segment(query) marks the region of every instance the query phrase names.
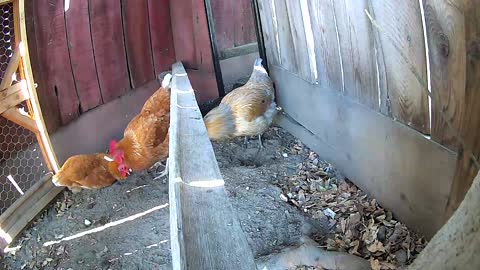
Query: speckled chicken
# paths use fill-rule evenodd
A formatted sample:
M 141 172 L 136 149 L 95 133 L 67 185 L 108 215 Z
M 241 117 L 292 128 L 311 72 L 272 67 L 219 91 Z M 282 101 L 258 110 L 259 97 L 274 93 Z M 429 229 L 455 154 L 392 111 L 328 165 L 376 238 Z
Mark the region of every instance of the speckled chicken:
M 240 136 L 258 136 L 260 148 L 264 148 L 260 137 L 268 128 L 272 122 L 277 110 L 275 100 L 273 83 L 262 64 L 261 58 L 255 60 L 253 71 L 247 83 L 243 86 L 233 90 L 225 96 L 217 107 L 213 109 L 203 118 L 208 131 L 209 138 L 213 140 L 222 140 Z
M 58 173 L 52 177 L 52 181 L 54 185 L 67 187 L 74 192 L 78 192 L 82 189 L 96 189 L 110 186 L 118 180 L 122 180 L 128 177 L 128 169 L 111 158 L 107 154 L 101 153 L 96 154 L 82 155 L 76 155 L 69 158 L 63 165 Z

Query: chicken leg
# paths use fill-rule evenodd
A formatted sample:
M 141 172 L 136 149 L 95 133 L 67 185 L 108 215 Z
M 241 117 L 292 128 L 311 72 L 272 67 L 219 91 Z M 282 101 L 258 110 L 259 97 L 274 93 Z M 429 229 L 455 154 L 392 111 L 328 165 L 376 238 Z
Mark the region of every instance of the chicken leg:
M 161 174 L 157 176 L 152 180 L 158 180 L 163 177 L 167 175 L 168 175 L 168 171 L 169 165 L 168 167 L 169 161 L 168 157 L 166 160 L 166 162 L 164 166 L 164 170 L 160 173 Z M 160 163 L 162 166 L 164 165 Z
M 262 142 L 261 135 L 261 134 L 258 135 L 259 143 L 259 148 L 261 149 L 265 149 L 265 148 Z

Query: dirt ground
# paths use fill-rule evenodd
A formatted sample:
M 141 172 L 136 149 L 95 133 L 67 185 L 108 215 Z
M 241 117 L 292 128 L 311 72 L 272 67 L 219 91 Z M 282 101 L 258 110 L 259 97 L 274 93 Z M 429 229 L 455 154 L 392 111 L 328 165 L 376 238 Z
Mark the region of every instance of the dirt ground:
M 9 253 L 0 263 L 1 269 L 170 269 L 169 236 L 168 191 L 167 178 L 153 181 L 154 171 L 132 175 L 127 181 L 101 190 L 93 191 L 86 190 L 76 194 L 65 191 L 53 206 L 48 209 L 10 247 L 18 249 Z M 297 173 L 299 164 L 308 157 L 308 152 L 293 154 L 287 151 L 294 143 L 298 144 L 294 137 L 279 128 L 272 128 L 263 137 L 265 149 L 259 152 L 257 139 L 250 140 L 246 149 L 243 145 L 243 139 L 213 145 L 231 202 L 237 211 L 241 224 L 256 257 L 269 254 L 290 245 L 296 244 L 302 235 L 327 234 L 329 225 L 327 217 L 315 219 L 306 216 L 295 207 L 281 199 L 279 183 L 289 176 Z

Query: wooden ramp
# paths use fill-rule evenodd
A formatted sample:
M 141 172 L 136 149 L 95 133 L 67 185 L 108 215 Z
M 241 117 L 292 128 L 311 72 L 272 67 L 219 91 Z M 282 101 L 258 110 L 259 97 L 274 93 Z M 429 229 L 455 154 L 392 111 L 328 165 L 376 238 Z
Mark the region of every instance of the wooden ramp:
M 252 252 L 247 242 L 236 215 L 227 197 L 222 177 L 199 109 L 196 101 L 195 95 L 183 65 L 179 62 L 173 65 L 173 75 L 171 99 L 170 143 L 169 154 L 169 188 L 172 264 L 174 269 L 210 270 L 215 269 L 256 269 Z

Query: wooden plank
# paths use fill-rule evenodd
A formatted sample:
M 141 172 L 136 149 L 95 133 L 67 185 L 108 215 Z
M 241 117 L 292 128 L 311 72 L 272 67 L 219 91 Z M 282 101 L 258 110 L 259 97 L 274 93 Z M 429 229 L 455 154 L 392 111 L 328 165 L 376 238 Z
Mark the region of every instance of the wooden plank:
M 222 50 L 220 53 L 220 60 L 223 60 L 240 56 L 242 56 L 257 52 L 258 52 L 258 46 L 257 42 L 252 42 L 254 43 L 251 43 L 235 47 L 228 49 Z
M 60 115 L 57 98 L 53 90 L 47 88 L 44 77 L 46 72 L 40 67 L 40 59 L 37 46 L 37 38 L 35 29 L 34 12 L 35 1 L 28 1 L 25 4 L 26 30 L 26 34 L 28 37 L 28 47 L 31 58 L 31 64 L 32 72 L 38 85 L 36 91 L 38 94 L 39 103 L 43 108 L 42 112 L 46 127 L 50 133 L 55 132 L 60 125 Z
M 189 0 L 176 0 L 174 1 L 170 1 L 170 11 L 172 22 L 173 38 L 175 50 L 176 60 L 181 61 L 184 63 L 186 69 L 197 69 L 195 45 L 193 23 L 193 1 Z
M 269 65 L 280 65 L 280 56 L 279 45 L 277 41 L 278 34 L 278 30 L 277 25 L 276 16 L 274 16 L 274 6 L 271 5 L 272 1 L 266 0 L 258 0 L 258 4 L 261 23 L 263 31 L 263 36 L 265 44 L 265 47 L 267 58 Z
M 308 2 L 309 11 L 311 20 L 312 30 L 314 38 L 317 70 L 319 84 L 327 86 L 338 91 L 343 92 L 343 85 L 342 66 L 337 36 L 335 14 L 334 8 L 331 0 L 313 0 Z
M 182 61 L 188 70 L 204 76 L 202 80 L 192 81 L 193 85 L 198 92 L 204 99 L 209 100 L 215 99 L 219 95 L 216 81 L 210 40 L 209 35 L 205 9 L 205 4 L 203 0 L 178 0 L 170 2 L 173 34 L 173 38 L 175 46 L 175 51 L 176 59 Z M 205 84 L 207 80 L 209 88 L 203 88 Z
M 172 262 L 173 269 L 256 269 L 253 255 L 236 215 L 227 197 L 222 177 L 196 101 L 192 87 L 181 63 L 176 63 L 173 67 L 173 75 L 171 105 L 171 116 L 169 162 L 169 187 L 171 238 Z
M 388 92 L 388 84 L 387 80 L 385 60 L 384 53 L 382 46 L 381 35 L 385 34 L 378 31 L 373 31 L 375 57 L 377 73 L 377 81 L 379 92 L 379 111 L 383 114 L 391 118 L 393 118 L 391 107 L 391 103 L 390 98 Z M 376 17 L 372 4 L 372 0 L 368 0 L 368 11 L 372 17 Z
M 298 74 L 298 64 L 295 58 L 295 55 L 293 50 L 294 46 L 292 32 L 289 22 L 289 18 L 287 10 L 286 1 L 288 0 L 273 0 L 276 14 L 276 19 L 278 27 L 278 38 L 279 42 L 280 52 L 281 66 L 297 74 Z
M 429 50 L 430 69 L 432 96 L 432 139 L 454 150 L 458 148 L 458 142 L 454 132 L 459 129 L 463 115 L 465 96 L 466 63 L 464 14 L 456 7 L 462 5 L 463 1 L 430 0 L 426 0 L 424 4 L 427 38 Z M 442 114 L 445 114 L 456 130 L 450 130 Z
M 30 98 L 29 103 L 31 112 L 35 118 L 36 125 L 39 131 L 36 135 L 38 141 L 48 168 L 55 173 L 58 172 L 59 168 L 57 159 L 52 147 L 48 133 L 46 129 L 41 108 L 39 102 L 33 77 L 29 53 L 26 23 L 25 0 L 18 0 L 18 25 L 20 34 L 20 38 L 23 48 L 21 49 L 22 55 L 21 76 L 25 79 Z
M 285 1 L 286 3 L 288 18 L 292 35 L 293 47 L 295 62 L 297 63 L 298 73 L 302 78 L 311 83 L 315 83 L 317 74 L 314 52 L 313 36 L 308 9 L 302 10 L 302 4 L 307 7 L 306 0 L 302 0 L 298 1 Z M 308 20 L 308 25 L 304 25 L 304 20 Z M 308 38 L 311 38 L 310 42 L 312 42 L 310 45 Z
M 170 70 L 171 66 L 175 61 L 175 50 L 173 41 L 173 37 L 170 13 L 170 0 L 148 0 L 149 21 L 151 38 L 153 58 L 155 70 L 155 74 L 159 74 L 164 71 Z
M 237 28 L 236 24 L 239 23 L 238 18 L 239 14 L 243 13 L 243 10 L 239 9 L 240 1 L 211 0 L 212 9 L 215 25 L 216 43 L 217 41 L 218 50 L 222 50 L 231 48 L 235 47 L 235 37 Z
M 123 22 L 125 37 L 127 55 L 129 72 L 132 88 L 138 87 L 155 78 L 151 47 L 147 0 L 122 0 Z
M 233 23 L 235 27 L 234 32 L 234 43 L 235 47 L 251 43 L 256 42 L 257 38 L 256 37 L 255 23 L 253 19 L 254 17 L 251 0 L 241 0 L 237 1 L 230 1 L 238 6 L 235 10 Z M 216 22 L 216 26 L 220 23 Z M 222 2 L 227 2 L 226 0 Z
M 192 84 L 195 90 L 208 100 L 216 99 L 219 95 L 219 90 L 216 77 L 213 57 L 212 52 L 212 45 L 210 41 L 208 24 L 207 23 L 206 8 L 204 0 L 193 0 L 192 3 L 194 22 L 193 28 L 195 33 L 194 37 L 197 68 L 204 75 L 202 79 L 208 82 L 212 85 L 208 88 L 203 88 L 204 83 L 198 84 L 198 81 L 192 81 Z
M 27 89 L 19 89 L 11 94 L 4 98 L 0 99 L 0 114 L 13 107 L 28 99 L 29 99 L 29 95 L 28 91 L 25 90 Z M 16 87 L 15 85 L 11 87 Z
M 206 15 L 205 5 L 204 0 L 193 0 L 193 15 L 195 19 L 193 25 L 194 33 L 194 37 L 196 57 L 196 61 L 198 68 L 205 72 L 209 72 L 214 73 L 215 71 L 214 66 L 210 39 Z
M 452 152 L 410 128 L 351 100 L 337 92 L 322 86 L 309 84 L 296 76 L 280 68 L 274 67 L 269 70 L 277 88 L 277 102 L 299 125 L 283 125 L 328 161 L 335 165 L 347 177 L 365 191 L 375 197 L 382 206 L 393 211 L 400 221 L 430 237 L 443 225 L 443 216 L 455 167 L 456 155 Z
M 17 108 L 11 108 L 7 110 L 1 115 L 1 116 L 29 130 L 34 133 L 38 133 L 39 131 L 36 124 L 35 120 L 31 118 L 27 113 L 27 115 L 23 113 Z
M 79 101 L 77 96 L 66 38 L 66 31 L 64 13 L 64 0 L 39 0 L 35 2 L 35 25 L 37 36 L 37 43 L 40 59 L 40 66 L 45 72 L 46 78 L 45 82 L 47 88 L 57 96 L 61 120 L 64 125 L 79 117 Z
M 130 87 L 122 25 L 121 10 L 121 5 L 119 0 L 90 0 L 89 5 L 92 40 L 93 44 L 95 61 L 97 68 L 99 82 L 103 100 L 106 103 L 116 98 L 125 94 Z
M 21 60 L 19 48 L 17 47 L 14 52 L 4 73 L 3 79 L 0 84 L 0 91 L 8 87 L 12 84 L 12 78 L 13 74 L 17 71 Z
M 480 80 L 480 68 L 479 64 L 480 46 L 479 38 L 480 34 L 480 3 L 476 0 L 469 0 L 464 2 L 464 14 L 465 26 L 466 66 L 466 80 L 465 95 L 464 112 L 459 133 L 465 145 L 459 147 L 459 158 L 457 162 L 457 167 L 451 190 L 448 204 L 446 210 L 446 218 L 449 218 L 457 208 L 463 199 L 479 169 L 478 162 L 480 155 L 480 107 L 477 105 L 480 98 L 479 84 Z M 476 161 L 472 159 L 472 155 L 476 157 Z
M 26 91 L 26 84 L 25 80 L 21 80 L 21 81 L 5 89 L 1 90 L 0 91 L 0 101 L 8 96 L 23 90 L 24 91 Z
M 419 3 L 418 1 L 405 1 L 386 0 L 382 1 L 370 1 L 378 23 L 393 39 L 394 45 L 385 34 L 380 33 L 380 45 L 376 48 L 382 48 L 382 52 L 384 57 L 389 97 L 391 101 L 391 108 L 393 117 L 407 125 L 425 134 L 430 134 L 430 129 L 429 108 L 428 97 L 423 89 L 421 84 L 412 72 L 411 66 L 425 83 L 427 81 L 426 68 L 426 59 L 423 27 Z M 407 58 L 405 59 L 402 54 Z
M 364 11 L 368 6 L 367 0 L 359 0 L 355 1 L 334 1 L 335 14 L 338 30 L 341 57 L 343 69 L 345 93 L 361 103 L 375 110 L 379 110 L 379 90 L 377 84 L 377 78 L 375 61 L 374 42 L 373 30 L 370 22 Z
M 42 195 L 35 192 L 42 189 L 44 185 L 46 185 L 48 181 L 51 181 L 52 174 L 49 173 L 43 177 L 38 181 L 17 200 L 5 211 L 0 216 L 0 222 L 2 229 L 8 230 L 9 227 L 15 222 L 14 218 L 15 214 L 19 208 L 21 208 L 23 204 L 30 203 L 29 200 L 30 199 L 38 200 Z M 11 225 L 7 225 L 7 223 L 10 224 Z
M 78 1 L 70 1 L 68 10 L 65 11 L 65 15 L 67 35 L 73 72 L 78 95 L 80 100 L 80 108 L 83 113 L 103 103 L 98 80 L 93 51 L 92 39 L 90 30 L 89 5 L 88 0 L 80 0 Z
M 55 187 L 51 181 L 51 173 L 37 182 L 20 198 L 0 216 L 0 226 L 5 233 L 10 239 L 2 239 L 7 241 L 1 241 L 0 249 L 4 249 L 6 245 L 12 242 L 23 230 L 64 188 Z

